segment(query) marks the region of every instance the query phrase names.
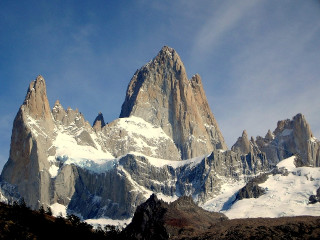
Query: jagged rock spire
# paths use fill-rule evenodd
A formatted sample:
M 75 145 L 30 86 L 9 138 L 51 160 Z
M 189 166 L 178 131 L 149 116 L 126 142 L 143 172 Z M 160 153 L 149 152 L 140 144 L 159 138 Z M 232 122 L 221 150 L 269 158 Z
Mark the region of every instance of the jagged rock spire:
M 293 155 L 297 155 L 301 158 L 304 165 L 320 166 L 320 143 L 314 139 L 310 127 L 305 118 L 300 112 L 291 119 L 293 120 L 287 119 L 278 121 L 277 126 L 273 133 L 269 130 L 265 138 L 258 137 L 257 143 L 261 151 L 265 152 L 268 159 L 275 164 L 284 159 Z
M 100 111 L 98 115 L 96 118 L 93 123 L 93 128 L 97 131 L 101 131 L 102 128 L 106 125 L 104 120 L 103 115 Z
M 269 129 L 265 137 L 266 140 L 271 141 L 274 139 L 274 135 L 272 133 L 270 129 Z
M 241 154 L 247 154 L 251 151 L 250 144 L 246 130 L 243 130 L 242 136 L 238 138 L 237 142 L 232 146 L 231 150 L 235 152 L 237 152 Z
M 174 49 L 164 46 L 155 58 L 135 73 L 128 87 L 126 97 L 121 110 L 120 117 L 125 117 L 134 116 L 142 118 L 146 121 L 162 128 L 168 136 L 172 138 L 177 146 L 181 151 L 182 159 L 186 159 L 203 155 L 208 153 L 215 149 L 227 149 L 226 145 L 217 123 L 209 107 L 203 88 L 200 76 L 198 75 L 193 76 L 191 80 L 188 80 L 185 68 L 178 54 Z
M 39 120 L 42 119 L 47 120 L 52 118 L 51 115 L 51 111 L 47 96 L 46 89 L 46 84 L 44 79 L 40 74 L 35 80 L 30 83 L 26 96 L 24 101 L 23 106 L 25 106 L 24 110 L 28 112 L 29 115 L 35 119 Z
M 52 146 L 51 137 L 53 133 L 54 123 L 46 92 L 46 86 L 44 78 L 40 75 L 30 83 L 25 99 L 18 112 L 14 120 L 11 140 L 9 160 L 4 167 L 1 176 L 1 178 L 10 183 L 18 186 L 18 190 L 25 199 L 27 203 L 33 207 L 36 207 L 38 202 L 46 198 L 49 194 L 42 191 L 43 195 L 39 194 L 42 190 L 39 186 L 39 181 L 48 182 L 49 178 L 43 170 L 48 168 L 49 164 L 47 160 L 47 149 Z

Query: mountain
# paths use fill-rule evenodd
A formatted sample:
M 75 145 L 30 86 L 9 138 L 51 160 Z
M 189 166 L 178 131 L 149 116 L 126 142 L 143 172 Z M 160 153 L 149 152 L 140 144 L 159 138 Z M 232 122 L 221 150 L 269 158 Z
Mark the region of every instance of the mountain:
M 64 108 L 58 100 L 51 109 L 47 97 L 45 80 L 41 75 L 30 83 L 25 99 L 16 116 L 13 125 L 9 158 L 1 174 L 1 192 L 4 202 L 22 196 L 28 205 L 37 210 L 40 206 L 51 207 L 54 213 L 76 213 L 85 219 L 96 218 L 128 219 L 132 217 L 137 207 L 144 202 L 154 193 L 161 199 L 170 202 L 186 195 L 191 196 L 198 205 L 219 211 L 228 209 L 235 199 L 225 187 L 235 183 L 238 191 L 251 179 L 258 174 L 270 171 L 280 161 L 294 154 L 298 157 L 296 163 L 301 166 L 319 166 L 319 141 L 314 138 L 304 116 L 299 114 L 292 120 L 281 121 L 274 133 L 268 132 L 265 138 L 249 139 L 245 131 L 232 148 L 228 150 L 216 121 L 209 107 L 203 88 L 200 76 L 195 74 L 189 81 L 181 59 L 174 49 L 164 46 L 156 57 L 135 73 L 129 84 L 119 119 L 106 124 L 100 112 L 92 126 L 78 109 Z M 224 199 L 223 204 L 212 208 L 212 200 Z
M 18 191 L 32 207 L 36 207 L 38 201 L 43 202 L 48 200 L 47 190 L 42 188 L 43 183 L 49 184 L 50 178 L 48 171 L 50 164 L 48 161 L 43 161 L 43 159 L 47 159 L 48 151 L 52 144 L 52 135 L 54 127 L 54 123 L 46 92 L 45 81 L 42 76 L 38 76 L 36 80 L 30 83 L 24 103 L 21 106 L 14 120 L 11 140 L 9 160 L 4 167 L 1 176 L 2 179 L 11 184 L 17 186 Z
M 187 76 L 185 68 L 177 52 L 173 49 L 165 46 L 154 59 L 135 73 L 128 87 L 125 100 L 122 106 L 120 117 L 136 116 L 141 118 L 155 126 L 161 127 L 168 136 L 172 139 L 179 150 L 180 150 L 182 159 L 188 159 L 207 154 L 214 150 L 218 149 L 227 150 L 226 144 L 215 119 L 209 107 L 203 88 L 200 76 L 196 74 L 189 80 Z
M 314 137 L 309 125 L 303 115 L 299 113 L 290 120 L 289 119 L 278 121 L 277 126 L 273 133 L 269 129 L 264 138 L 258 135 L 256 139 L 252 137 L 249 141 L 246 131 L 244 129 L 242 136 L 238 138 L 237 142 L 232 146 L 231 150 L 243 154 L 247 154 L 251 152 L 257 153 L 262 152 L 266 154 L 266 157 L 272 165 L 276 165 L 280 161 L 294 155 L 299 156 L 300 164 L 302 166 L 307 166 L 320 167 L 320 145 L 318 140 Z
M 100 130 L 106 125 L 104 121 L 103 115 L 100 111 L 98 115 L 96 118 L 93 123 L 93 127 L 96 131 L 100 131 L 98 130 L 102 131 Z
M 301 161 L 300 164 L 302 166 L 307 166 L 320 167 L 320 145 L 318 140 L 314 136 L 305 118 L 302 114 L 298 114 L 291 119 L 293 120 L 288 119 L 280 121 L 278 121 L 277 126 L 272 134 L 269 130 L 265 137 L 265 138 L 258 136 L 256 140 L 256 144 L 258 145 L 260 150 L 266 153 L 267 158 L 274 164 L 276 164 L 283 159 L 285 159 L 295 154 L 298 155 Z

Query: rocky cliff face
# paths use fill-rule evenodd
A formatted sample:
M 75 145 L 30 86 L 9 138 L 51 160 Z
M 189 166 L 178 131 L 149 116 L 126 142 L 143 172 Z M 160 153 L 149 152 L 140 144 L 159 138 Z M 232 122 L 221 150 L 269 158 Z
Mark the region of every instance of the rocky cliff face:
M 129 84 L 125 100 L 122 106 L 120 117 L 136 116 L 141 118 L 155 126 L 161 127 L 168 136 L 172 139 L 179 150 L 180 150 L 182 159 L 187 159 L 210 153 L 212 150 L 219 149 L 227 150 L 227 148 L 217 123 L 209 107 L 203 88 L 200 76 L 196 75 L 188 80 L 185 68 L 178 54 L 174 49 L 167 47 L 163 47 L 157 56 L 150 62 L 135 73 Z
M 231 150 L 238 153 L 242 155 L 246 155 L 250 153 L 255 154 L 253 155 L 261 154 L 261 152 L 254 139 L 253 138 L 252 136 L 250 140 L 249 141 L 248 136 L 246 130 L 244 130 L 241 137 L 239 137 L 236 143 L 232 146 Z
M 277 126 L 273 133 L 269 130 L 265 137 L 266 138 L 257 137 L 256 142 L 262 152 L 265 152 L 268 160 L 273 164 L 275 164 L 284 159 L 289 157 L 293 155 L 298 155 L 302 160 L 304 165 L 318 167 L 320 166 L 320 143 L 313 135 L 310 129 L 310 127 L 305 118 L 302 114 L 297 114 L 292 120 L 286 119 L 287 120 L 278 121 Z
M 25 100 L 18 112 L 14 120 L 12 133 L 9 159 L 4 168 L 2 174 L 2 179 L 14 185 L 18 186 L 18 191 L 32 207 L 36 207 L 38 201 L 48 201 L 48 189 L 42 188 L 41 182 L 49 182 L 50 177 L 47 170 L 50 166 L 49 162 L 45 160 L 47 157 L 49 148 L 52 144 L 52 136 L 54 125 L 54 121 L 52 117 L 51 110 L 47 99 L 45 82 L 42 76 L 38 76 L 36 80 L 31 82 L 26 95 Z
M 102 128 L 106 125 L 104 121 L 103 115 L 100 111 L 98 115 L 96 118 L 93 123 L 93 128 L 97 131 L 101 131 Z

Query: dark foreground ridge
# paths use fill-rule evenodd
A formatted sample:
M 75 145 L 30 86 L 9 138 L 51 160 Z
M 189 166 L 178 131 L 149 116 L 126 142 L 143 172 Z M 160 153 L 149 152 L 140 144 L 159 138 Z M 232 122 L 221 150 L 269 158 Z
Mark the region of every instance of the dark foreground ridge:
M 224 214 L 209 212 L 197 206 L 193 201 L 191 197 L 182 197 L 170 204 L 157 199 L 156 195 L 152 195 L 147 201 L 138 207 L 131 223 L 121 232 L 112 226 L 106 226 L 105 231 L 101 229 L 94 230 L 91 225 L 81 222 L 79 218 L 73 215 L 69 215 L 67 219 L 60 217 L 54 217 L 44 210 L 34 211 L 27 208 L 25 204 L 15 204 L 12 206 L 0 203 L 0 239 L 80 239 L 164 239 L 279 239 L 320 239 L 320 217 L 304 216 L 294 217 L 272 218 L 235 219 L 229 220 Z
M 320 217 L 304 216 L 295 217 L 267 218 L 237 219 L 229 220 L 224 214 L 205 211 L 194 203 L 191 197 L 182 197 L 170 204 L 157 199 L 156 195 L 152 195 L 147 201 L 139 206 L 136 211 L 132 221 L 128 226 L 121 234 L 123 239 L 319 239 L 320 235 Z
M 38 211 L 30 210 L 24 203 L 17 204 L 16 202 L 12 205 L 8 205 L 0 202 L 0 239 L 19 239 L 23 240 L 30 239 L 46 239 L 44 240 L 53 239 L 55 240 L 60 239 L 78 239 L 76 240 L 85 239 L 117 239 L 118 231 L 114 228 L 108 229 L 108 232 L 101 229 L 94 230 L 92 226 L 82 221 L 75 215 L 70 215 L 66 218 L 61 217 L 53 217 L 51 211 L 51 210 L 45 212 L 43 208 Z

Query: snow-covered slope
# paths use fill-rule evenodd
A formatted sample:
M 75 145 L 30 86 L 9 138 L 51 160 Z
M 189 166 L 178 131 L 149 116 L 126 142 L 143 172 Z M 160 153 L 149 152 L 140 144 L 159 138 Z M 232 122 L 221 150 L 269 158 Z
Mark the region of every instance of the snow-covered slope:
M 159 159 L 159 156 L 168 156 L 168 154 L 162 154 L 163 151 L 168 149 L 173 158 L 180 159 L 178 151 L 175 147 L 174 142 L 165 134 L 161 128 L 153 126 L 142 119 L 137 117 L 131 116 L 132 117 L 118 119 L 103 128 L 103 132 L 95 132 L 90 128 L 83 126 L 77 126 L 76 122 L 77 118 L 70 124 L 66 126 L 62 124 L 57 124 L 55 131 L 52 147 L 55 149 L 55 155 L 49 156 L 48 161 L 52 164 L 48 171 L 53 179 L 57 175 L 62 163 L 64 165 L 72 164 L 97 173 L 102 173 L 108 171 L 113 168 L 121 157 L 125 154 L 132 152 L 148 157 L 150 155 L 151 162 L 160 165 L 170 164 L 171 160 L 165 160 Z M 36 131 L 35 130 L 36 121 L 34 121 L 32 132 Z M 173 163 L 181 164 L 181 161 L 173 161 Z M 169 150 L 173 147 L 173 151 Z
M 267 191 L 263 195 L 258 198 L 252 198 L 239 200 L 231 205 L 231 204 L 235 199 L 235 195 L 240 188 L 246 184 L 242 181 L 232 184 L 224 184 L 220 195 L 204 204 L 203 207 L 208 210 L 213 211 L 219 211 L 225 213 L 230 219 L 237 218 L 270 217 L 309 215 L 320 216 L 320 203 L 313 204 L 309 204 L 309 197 L 316 192 L 320 185 L 320 168 L 304 167 L 296 167 L 294 164 L 295 157 L 290 157 L 278 163 L 277 167 L 280 169 L 284 168 L 288 170 L 288 174 L 276 174 L 274 175 L 270 174 L 266 182 L 258 185 Z

